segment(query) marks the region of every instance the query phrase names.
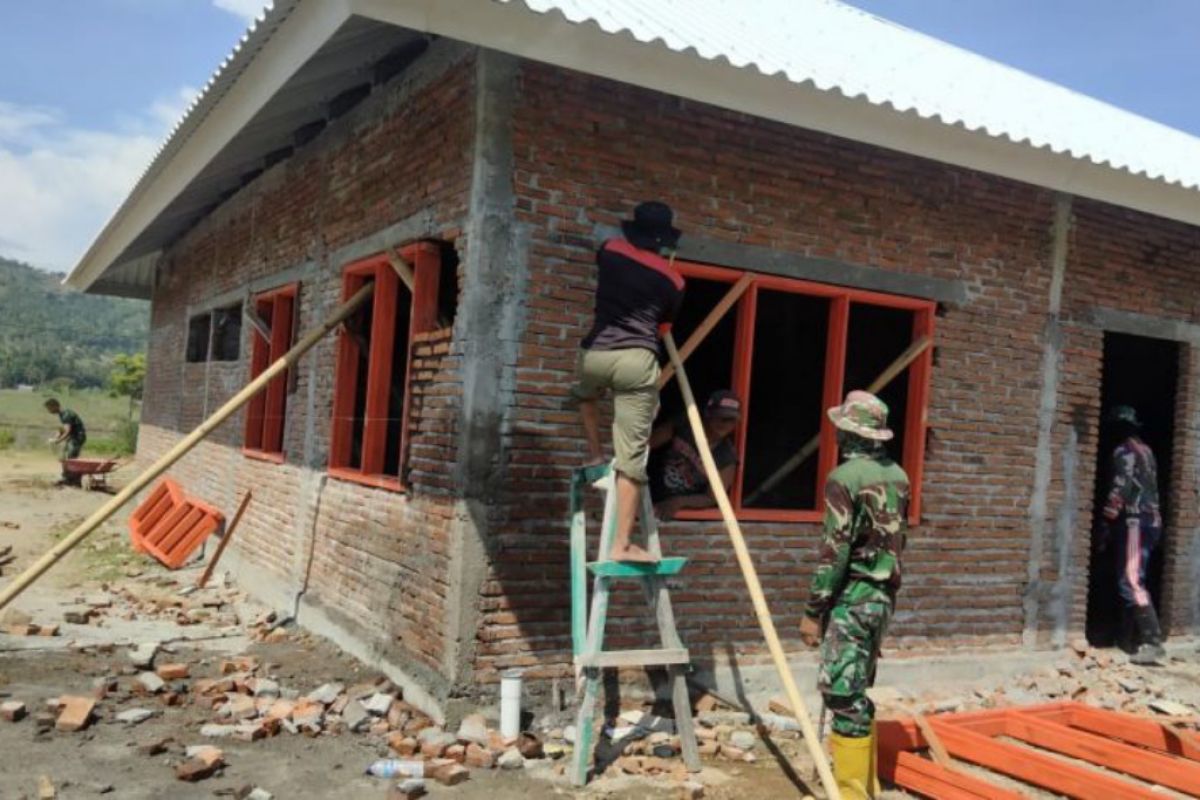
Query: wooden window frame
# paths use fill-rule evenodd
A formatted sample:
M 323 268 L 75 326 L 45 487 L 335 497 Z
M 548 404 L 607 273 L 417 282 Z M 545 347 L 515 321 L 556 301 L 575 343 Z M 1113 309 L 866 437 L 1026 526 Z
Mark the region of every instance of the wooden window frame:
M 409 446 L 409 416 L 411 401 L 412 346 L 416 335 L 436 329 L 441 258 L 440 248 L 433 242 L 418 242 L 393 250 L 411 269 L 414 283 L 409 298 L 411 304 L 407 351 L 404 363 L 404 394 L 400 424 L 400 443 L 398 476 L 382 472 L 387 448 L 388 389 L 391 379 L 398 295 L 403 282 L 391 263 L 388 252 L 382 252 L 348 264 L 343 270 L 343 300 L 347 300 L 370 279 L 374 279 L 376 290 L 372 297 L 371 341 L 381 346 L 371 346 L 369 355 L 362 441 L 362 459 L 359 467 L 350 466 L 355 421 L 353 417 L 359 360 L 358 343 L 342 328 L 338 338 L 328 472 L 331 477 L 397 492 L 408 490 L 402 479 L 406 470 Z
M 822 394 L 822 404 L 825 409 L 841 403 L 844 393 L 845 363 L 851 303 L 858 303 L 913 312 L 912 341 L 924 336 L 933 337 L 937 302 L 933 301 L 677 260 L 676 265 L 685 277 L 733 285 L 746 274 L 751 276 L 750 284 L 728 313 L 736 315 L 731 388 L 738 394 L 744 409 L 750 410 L 751 368 L 759 290 L 768 290 L 828 299 L 830 304 Z M 826 477 L 838 462 L 835 428 L 823 413 L 821 421 L 815 510 L 744 508 L 742 502 L 748 419 L 744 417 L 733 434 L 739 460 L 730 497 L 737 519 L 750 522 L 793 522 L 816 523 L 823 520 L 823 499 Z M 910 364 L 902 464 L 910 478 L 912 490 L 908 517 L 911 525 L 920 522 L 929 390 L 934 349 L 930 346 Z M 720 520 L 719 509 L 681 510 L 677 519 L 699 521 Z
M 272 380 L 264 391 L 258 393 L 248 404 L 245 421 L 243 452 L 247 457 L 281 464 L 287 459 L 284 436 L 291 371 L 287 370 Z M 249 363 L 249 380 L 254 380 L 291 348 L 294 342 L 298 312 L 299 284 L 294 283 L 252 296 L 249 301 L 252 310 L 261 320 L 263 309 L 271 307 L 269 341 L 255 325 L 251 324 L 251 351 Z

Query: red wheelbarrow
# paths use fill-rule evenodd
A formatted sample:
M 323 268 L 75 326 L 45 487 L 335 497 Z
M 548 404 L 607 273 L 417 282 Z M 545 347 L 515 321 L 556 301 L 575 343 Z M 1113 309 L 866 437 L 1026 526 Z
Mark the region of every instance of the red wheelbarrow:
M 108 459 L 104 460 L 90 459 L 66 459 L 61 462 L 64 479 L 67 483 L 81 485 L 84 489 L 109 491 L 108 475 L 122 465 L 121 459 Z

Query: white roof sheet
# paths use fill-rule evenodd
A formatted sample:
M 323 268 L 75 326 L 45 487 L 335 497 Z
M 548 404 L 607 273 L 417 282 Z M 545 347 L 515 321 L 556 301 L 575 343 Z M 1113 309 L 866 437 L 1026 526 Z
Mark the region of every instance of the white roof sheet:
M 610 34 L 625 33 L 644 43 L 659 43 L 677 52 L 693 51 L 696 55 L 817 87 L 962 127 L 1191 188 L 1200 187 L 1200 139 L 833 0 L 507 0 L 499 1 L 523 4 L 537 13 L 559 12 L 572 23 L 592 22 Z

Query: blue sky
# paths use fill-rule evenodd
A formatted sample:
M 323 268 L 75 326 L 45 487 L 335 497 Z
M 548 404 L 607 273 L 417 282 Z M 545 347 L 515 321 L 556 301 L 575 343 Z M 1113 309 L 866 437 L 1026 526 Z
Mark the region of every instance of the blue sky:
M 59 271 L 70 269 L 140 175 L 180 114 L 234 45 L 264 0 L 0 0 L 0 253 Z M 1200 136 L 1200 0 L 848 0 L 860 8 Z

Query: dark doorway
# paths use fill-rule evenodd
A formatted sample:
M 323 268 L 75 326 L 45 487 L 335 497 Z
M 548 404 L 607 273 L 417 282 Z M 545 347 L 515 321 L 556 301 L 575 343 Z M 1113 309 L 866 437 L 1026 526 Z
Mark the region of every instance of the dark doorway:
M 1101 399 L 1101 421 L 1092 517 L 1098 530 L 1103 518 L 1101 511 L 1106 499 L 1111 471 L 1111 456 L 1116 443 L 1108 417 L 1109 410 L 1117 405 L 1129 405 L 1135 408 L 1144 426 L 1142 437 L 1154 452 L 1158 463 L 1159 493 L 1164 520 L 1169 519 L 1169 483 L 1172 472 L 1175 408 L 1180 351 L 1178 342 L 1108 332 L 1104 336 Z M 1104 647 L 1116 645 L 1120 630 L 1121 602 L 1117 586 L 1119 570 L 1118 555 L 1112 548 L 1098 552 L 1098 538 L 1093 536 L 1090 566 L 1086 635 L 1091 645 Z M 1151 559 L 1147 572 L 1147 585 L 1155 605 L 1159 607 L 1166 539 L 1172 534 L 1164 528 L 1162 541 Z

